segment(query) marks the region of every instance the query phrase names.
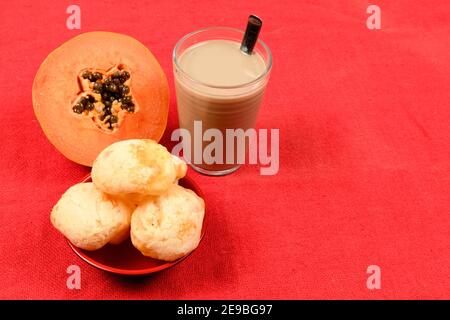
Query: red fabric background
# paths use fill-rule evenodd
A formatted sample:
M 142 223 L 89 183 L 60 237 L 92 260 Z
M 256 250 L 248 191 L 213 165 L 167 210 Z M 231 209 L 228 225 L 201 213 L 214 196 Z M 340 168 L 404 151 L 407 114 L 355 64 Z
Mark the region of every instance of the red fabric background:
M 216 1 L 180 1 L 75 1 L 82 9 L 82 31 L 68 30 L 65 25 L 67 7 L 72 1 L 7 1 L 0 5 L 1 102 L 0 213 L 0 298 L 80 299 L 125 298 L 145 299 L 168 298 L 364 298 L 449 298 L 450 164 L 450 5 L 449 1 L 373 1 L 382 8 L 382 30 L 370 31 L 366 26 L 368 1 Z M 170 146 L 170 134 L 177 124 L 171 64 L 171 52 L 177 40 L 190 31 L 210 25 L 224 25 L 243 28 L 249 13 L 259 14 L 265 20 L 261 36 L 272 49 L 274 58 L 273 72 L 258 121 L 260 128 L 280 128 L 280 172 L 274 176 L 260 176 L 258 166 L 245 166 L 233 175 L 217 178 L 190 173 L 205 191 L 211 222 L 206 236 L 196 252 L 180 265 L 151 277 L 140 279 L 121 278 L 94 269 L 75 256 L 49 221 L 49 212 L 62 193 L 86 174 L 89 170 L 67 160 L 57 152 L 44 136 L 33 114 L 31 102 L 31 85 L 36 70 L 47 54 L 64 41 L 79 33 L 94 30 L 110 30 L 132 35 L 149 47 L 162 64 L 171 84 L 170 120 L 163 143 Z M 76 263 L 82 267 L 82 289 L 70 291 L 66 287 L 66 267 Z M 366 268 L 373 264 L 380 265 L 382 273 L 382 289 L 371 291 L 366 288 Z

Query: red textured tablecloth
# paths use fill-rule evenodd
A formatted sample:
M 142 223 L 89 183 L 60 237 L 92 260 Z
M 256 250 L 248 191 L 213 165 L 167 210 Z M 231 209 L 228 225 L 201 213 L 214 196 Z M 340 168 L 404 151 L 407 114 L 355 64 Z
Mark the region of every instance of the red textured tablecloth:
M 0 206 L 0 298 L 55 299 L 260 298 L 450 298 L 450 39 L 450 1 L 230 1 L 177 1 L 3 1 L 0 6 L 1 107 Z M 207 234 L 197 250 L 181 264 L 151 277 L 138 279 L 120 278 L 95 269 L 81 261 L 71 250 L 49 221 L 50 210 L 62 193 L 88 173 L 88 169 L 71 162 L 59 154 L 47 140 L 34 116 L 31 101 L 31 84 L 38 66 L 51 50 L 80 32 L 106 30 L 130 34 L 150 48 L 162 65 L 171 83 L 170 120 L 162 143 L 171 146 L 170 134 L 177 126 L 176 104 L 174 97 L 171 52 L 177 40 L 188 32 L 211 25 L 222 25 L 244 28 L 248 13 L 260 14 L 264 21 L 261 37 L 271 47 L 274 58 L 273 72 L 258 120 L 258 128 L 280 128 L 280 170 L 276 176 L 260 176 L 258 166 L 245 166 L 234 174 L 219 178 L 202 176 L 191 171 L 191 175 L 203 188 L 211 219 Z M 71 3 L 81 6 L 82 30 L 67 30 L 66 9 Z M 366 8 L 371 2 L 381 7 L 381 31 L 366 28 Z M 66 268 L 72 264 L 81 265 L 81 290 L 68 290 Z M 369 290 L 366 286 L 368 265 L 381 266 L 381 290 Z

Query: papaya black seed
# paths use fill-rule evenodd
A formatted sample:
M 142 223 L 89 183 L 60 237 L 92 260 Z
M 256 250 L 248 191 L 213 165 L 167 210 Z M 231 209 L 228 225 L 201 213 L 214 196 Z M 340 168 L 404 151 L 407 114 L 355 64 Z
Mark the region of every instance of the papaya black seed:
M 92 103 L 88 103 L 85 108 L 86 110 L 90 110 L 89 111 L 94 109 L 94 104 Z
M 85 106 L 88 101 L 89 100 L 85 98 L 87 97 L 81 97 L 78 102 L 80 104 L 83 106 Z
M 93 75 L 96 81 L 97 80 L 101 80 L 103 78 L 102 74 L 98 72 L 94 72 Z
M 122 99 L 122 103 L 128 104 L 126 103 L 132 102 L 132 100 L 130 96 L 124 96 Z
M 126 80 L 130 78 L 130 73 L 127 71 L 122 71 L 122 75 L 121 73 L 122 78 L 124 78 Z
M 108 100 L 110 96 L 109 92 L 104 91 L 103 93 L 102 91 L 102 97 L 104 100 Z
M 124 95 L 128 94 L 130 91 L 129 87 L 125 85 L 123 85 L 121 93 Z
M 94 84 L 93 87 L 94 90 L 98 92 L 101 92 L 103 87 L 102 83 L 100 83 L 102 82 L 97 80 Z
M 80 103 L 78 103 L 74 105 L 72 109 L 75 113 L 81 114 L 84 110 L 83 104 L 82 106 Z
M 85 79 L 89 79 L 90 75 L 91 77 L 91 72 L 90 72 L 86 70 L 87 71 L 85 71 L 82 73 L 82 77 Z
M 117 86 L 113 83 L 111 83 L 108 87 L 109 91 L 112 92 L 117 92 Z
M 90 74 L 88 79 L 90 80 L 88 81 L 95 82 L 97 80 L 95 76 L 93 76 L 95 75 L 91 73 L 92 74 Z
M 109 121 L 112 125 L 112 123 L 117 123 L 118 119 L 117 116 L 113 115 L 111 115 L 110 119 L 109 117 Z

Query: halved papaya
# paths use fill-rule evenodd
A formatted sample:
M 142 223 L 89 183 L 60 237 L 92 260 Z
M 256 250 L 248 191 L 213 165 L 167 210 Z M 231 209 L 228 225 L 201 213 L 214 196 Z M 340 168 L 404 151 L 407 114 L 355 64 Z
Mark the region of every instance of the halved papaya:
M 50 53 L 41 65 L 35 77 L 32 90 L 33 107 L 36 116 L 45 134 L 50 141 L 64 156 L 80 164 L 91 166 L 98 154 L 109 145 L 120 140 L 136 138 L 146 138 L 159 141 L 165 129 L 167 122 L 169 102 L 169 90 L 166 76 L 158 62 L 150 51 L 136 39 L 126 35 L 108 32 L 88 32 L 74 37 Z

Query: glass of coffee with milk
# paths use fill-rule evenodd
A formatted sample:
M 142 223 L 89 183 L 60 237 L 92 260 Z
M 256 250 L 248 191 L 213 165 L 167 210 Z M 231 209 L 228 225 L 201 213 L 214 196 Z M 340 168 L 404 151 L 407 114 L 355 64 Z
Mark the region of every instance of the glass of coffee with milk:
M 262 23 L 258 17 L 250 15 L 246 31 L 225 27 L 210 27 L 187 34 L 176 44 L 173 54 L 173 64 L 181 140 L 184 158 L 196 171 L 209 175 L 223 175 L 231 173 L 238 169 L 248 148 L 248 139 L 237 141 L 240 134 L 254 128 L 258 112 L 269 77 L 272 64 L 271 50 L 258 38 Z

